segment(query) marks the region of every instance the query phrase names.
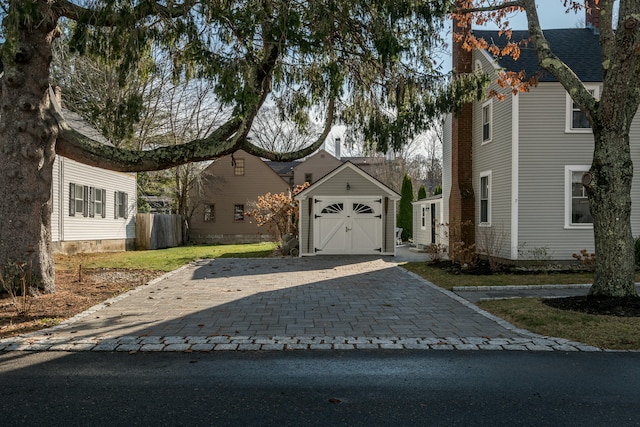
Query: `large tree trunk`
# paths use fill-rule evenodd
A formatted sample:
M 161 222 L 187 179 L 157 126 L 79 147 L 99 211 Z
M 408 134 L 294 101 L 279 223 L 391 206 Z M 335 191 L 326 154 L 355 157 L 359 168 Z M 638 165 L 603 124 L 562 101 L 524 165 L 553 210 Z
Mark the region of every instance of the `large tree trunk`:
M 52 167 L 55 156 L 55 141 L 57 133 L 57 124 L 49 112 L 49 65 L 51 61 L 51 43 L 56 34 L 55 22 L 47 13 L 47 2 L 18 2 L 11 2 L 8 19 L 19 19 L 17 44 L 10 46 L 6 43 L 2 48 L 2 59 L 5 74 L 1 80 L 0 115 L 0 234 L 0 268 L 4 271 L 8 264 L 25 263 L 25 269 L 37 282 L 37 286 L 46 292 L 55 291 L 51 238 Z M 31 15 L 26 18 L 17 14 L 30 10 Z
M 595 148 L 590 181 L 586 178 L 585 182 L 590 198 L 590 207 L 593 219 L 596 260 L 594 282 L 589 292 L 590 296 L 624 297 L 637 296 L 634 280 L 635 267 L 634 252 L 634 243 L 631 226 L 631 186 L 633 174 L 633 168 L 630 152 L 628 125 L 615 126 L 610 122 L 605 126 L 599 125 L 597 119 L 594 128 Z

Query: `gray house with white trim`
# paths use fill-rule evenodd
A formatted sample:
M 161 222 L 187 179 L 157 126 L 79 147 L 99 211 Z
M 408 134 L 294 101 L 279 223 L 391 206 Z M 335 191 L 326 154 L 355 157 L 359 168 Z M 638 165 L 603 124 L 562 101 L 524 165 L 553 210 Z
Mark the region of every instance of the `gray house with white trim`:
M 593 134 L 583 112 L 575 106 L 567 92 L 553 76 L 539 70 L 535 50 L 524 46 L 519 59 L 495 57 L 485 50 L 456 53 L 467 56 L 473 70 L 488 72 L 494 80 L 499 70 L 516 71 L 525 70 L 527 77 L 539 74 L 539 83 L 528 92 L 515 95 L 493 83 L 490 88 L 506 96 L 503 101 L 489 98 L 474 102 L 467 114 L 448 118 L 445 128 L 443 155 L 443 218 L 450 228 L 458 226 L 461 219 L 473 222 L 476 243 L 481 253 L 488 240 L 497 245 L 494 253 L 508 260 L 528 260 L 545 252 L 550 260 L 569 260 L 582 249 L 594 250 L 593 231 L 587 197 L 581 182 L 582 176 L 590 167 L 594 147 Z M 544 30 L 544 34 L 556 54 L 565 61 L 597 98 L 601 88 L 602 75 L 598 28 L 573 29 Z M 632 226 L 634 235 L 640 235 L 640 174 L 635 174 L 632 185 Z M 635 118 L 631 132 L 631 154 L 635 163 L 640 164 L 640 120 Z M 465 184 L 463 173 L 470 168 L 471 202 L 464 207 L 460 200 Z M 474 31 L 475 36 L 500 45 L 505 43 L 505 38 L 492 31 Z M 527 31 L 513 31 L 512 40 L 528 39 Z M 465 141 L 464 126 L 469 127 L 470 141 Z M 459 153 L 469 153 L 467 159 Z

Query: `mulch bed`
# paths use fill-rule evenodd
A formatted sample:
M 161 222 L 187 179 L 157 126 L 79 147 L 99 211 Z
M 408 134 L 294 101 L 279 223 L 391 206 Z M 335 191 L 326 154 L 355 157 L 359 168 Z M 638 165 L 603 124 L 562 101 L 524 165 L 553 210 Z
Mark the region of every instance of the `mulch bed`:
M 640 317 L 640 297 L 617 298 L 613 297 L 579 296 L 574 297 L 569 297 L 548 299 L 544 299 L 543 303 L 551 307 L 560 309 L 599 315 L 608 315 L 622 317 Z
M 54 325 L 110 298 L 141 285 L 164 273 L 156 271 L 120 269 L 84 269 L 80 271 L 56 271 L 56 292 L 52 294 L 43 294 L 28 298 L 28 309 L 26 314 L 18 314 L 14 303 L 5 292 L 0 292 L 0 338 L 12 336 L 46 328 Z
M 558 298 L 544 299 L 543 303 L 547 305 L 558 309 L 600 315 L 608 315 L 622 317 L 640 317 L 640 297 L 617 298 L 613 297 L 578 296 Z M 430 264 L 451 274 L 470 275 L 489 275 L 496 274 L 485 260 L 481 260 L 475 266 L 464 267 L 446 260 Z M 540 274 L 546 273 L 550 272 L 544 268 L 517 268 L 507 265 L 502 267 L 502 270 L 498 273 L 523 274 Z M 555 274 L 570 273 L 576 273 L 575 268 L 556 266 L 552 271 Z

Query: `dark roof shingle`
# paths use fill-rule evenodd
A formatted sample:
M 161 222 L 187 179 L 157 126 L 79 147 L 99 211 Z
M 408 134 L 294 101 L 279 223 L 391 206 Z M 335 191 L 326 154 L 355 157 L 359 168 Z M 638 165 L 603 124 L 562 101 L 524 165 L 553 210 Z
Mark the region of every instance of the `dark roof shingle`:
M 584 29 L 560 29 L 544 30 L 544 34 L 553 52 L 572 69 L 575 74 L 584 82 L 602 82 L 602 62 L 601 49 L 599 43 L 599 36 L 590 29 Z M 497 58 L 498 65 L 509 71 L 525 70 L 527 78 L 534 76 L 541 70 L 538 64 L 537 56 L 532 44 L 528 42 L 528 45 L 520 46 L 521 54 L 517 62 L 510 57 L 503 57 Z M 490 44 L 494 43 L 500 47 L 505 46 L 507 42 L 505 35 L 499 36 L 497 31 L 491 31 L 473 30 L 474 35 L 478 38 L 482 37 Z M 528 39 L 528 31 L 512 31 L 512 41 Z M 543 82 L 558 81 L 548 71 L 542 71 L 539 81 Z

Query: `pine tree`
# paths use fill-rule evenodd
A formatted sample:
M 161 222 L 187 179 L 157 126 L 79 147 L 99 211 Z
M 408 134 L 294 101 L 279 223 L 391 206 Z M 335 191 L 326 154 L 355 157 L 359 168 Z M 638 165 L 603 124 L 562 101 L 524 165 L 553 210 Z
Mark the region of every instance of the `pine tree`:
M 425 187 L 422 183 L 418 191 L 417 201 L 423 199 L 427 197 L 427 192 Z
M 397 225 L 403 229 L 402 236 L 403 241 L 405 241 L 412 237 L 412 203 L 414 199 L 413 186 L 412 182 L 408 175 L 404 175 L 401 191 L 401 196 L 398 216 Z

